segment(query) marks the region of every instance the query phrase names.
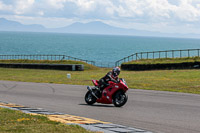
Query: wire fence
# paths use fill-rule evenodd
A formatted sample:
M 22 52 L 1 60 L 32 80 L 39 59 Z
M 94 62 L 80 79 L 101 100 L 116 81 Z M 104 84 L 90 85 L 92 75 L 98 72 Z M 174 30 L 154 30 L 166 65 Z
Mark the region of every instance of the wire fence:
M 136 61 L 142 59 L 150 59 L 167 58 L 175 58 L 192 57 L 196 57 L 194 56 L 200 57 L 200 49 L 186 49 L 184 50 L 171 50 L 161 51 L 145 52 L 136 53 L 119 60 L 115 62 L 115 66 L 120 66 L 122 63 L 132 61 Z
M 49 60 L 53 61 L 62 60 L 69 60 L 80 61 L 85 62 L 92 65 L 95 65 L 95 62 L 93 61 L 85 60 L 69 56 L 63 55 L 0 55 L 0 60 Z

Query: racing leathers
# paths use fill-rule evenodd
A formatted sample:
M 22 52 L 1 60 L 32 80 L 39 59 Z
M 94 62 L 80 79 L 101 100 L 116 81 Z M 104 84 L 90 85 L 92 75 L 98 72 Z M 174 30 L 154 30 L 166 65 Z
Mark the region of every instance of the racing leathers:
M 109 81 L 111 81 L 115 83 L 118 83 L 119 79 L 118 80 L 118 75 L 114 76 L 112 71 L 109 71 L 104 77 L 99 80 L 99 85 L 101 93 L 105 87 L 106 88 L 108 85 L 109 87 Z

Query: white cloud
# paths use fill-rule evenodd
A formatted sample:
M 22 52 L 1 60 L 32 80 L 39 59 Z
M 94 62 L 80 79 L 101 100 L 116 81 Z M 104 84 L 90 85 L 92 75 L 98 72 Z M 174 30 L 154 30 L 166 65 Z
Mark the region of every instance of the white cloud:
M 0 2 L 0 12 L 1 10 L 4 11 L 8 11 L 12 10 L 12 5 L 8 5 L 4 4 L 1 0 Z
M 91 10 L 93 7 L 95 3 L 95 1 L 93 0 L 76 0 L 74 1 L 77 5 L 77 6 L 86 11 Z M 71 0 L 71 1 L 72 1 L 73 0 Z
M 63 9 L 65 5 L 64 5 L 67 0 L 47 0 L 46 3 L 47 3 L 52 7 L 56 9 Z
M 43 17 L 44 13 L 43 11 L 39 11 L 38 13 L 41 17 L 42 15 Z
M 194 1 L 190 0 L 182 0 L 180 4 L 176 9 L 174 12 L 179 19 L 185 21 L 191 22 L 195 21 L 199 21 L 200 19 L 200 8 L 197 6 L 200 4 L 200 0 L 196 6 L 196 1 L 194 5 L 192 2 Z
M 180 21 L 189 22 L 200 21 L 200 0 L 176 0 L 176 4 L 171 0 L 43 0 L 39 1 L 31 0 L 18 0 L 10 5 L 6 5 L 0 0 L 0 10 L 6 10 L 13 8 L 13 14 L 31 15 L 36 14 L 40 15 L 44 15 L 44 11 L 47 18 L 48 17 L 67 17 L 76 18 L 91 19 L 95 16 L 100 18 L 98 19 L 114 19 L 112 18 L 120 19 L 126 21 L 130 19 L 134 21 L 141 22 L 168 21 L 172 22 Z
M 35 0 L 17 0 L 17 3 L 16 1 L 14 12 L 17 14 L 23 14 L 31 11 L 31 8 L 35 2 Z
M 192 0 L 180 0 L 178 5 L 171 4 L 168 0 L 142 0 L 144 1 L 138 0 L 129 0 L 123 1 L 125 0 L 120 0 L 120 4 L 116 11 L 119 16 L 120 17 L 124 18 L 127 17 L 134 20 L 139 20 L 144 21 L 144 20 L 149 22 L 154 21 L 174 21 L 174 22 L 178 20 L 181 21 L 189 21 L 187 22 L 195 21 L 199 21 L 200 19 L 200 9 L 199 7 L 200 1 L 193 3 L 192 4 Z
M 200 25 L 199 27 L 200 17 L 200 0 L 20 0 L 14 1 L 0 0 L 0 15 L 14 15 L 32 17 L 44 22 L 45 18 L 49 20 L 49 23 L 54 23 L 51 18 L 55 19 L 60 20 L 59 18 L 66 19 L 70 20 L 70 22 L 77 21 L 87 22 L 91 20 L 98 20 L 106 22 L 112 22 L 112 24 L 119 25 L 123 27 L 130 28 L 137 28 L 144 29 L 144 27 L 147 29 L 160 30 L 173 29 L 172 27 L 176 28 L 179 27 L 193 28 L 200 31 Z M 41 17 L 44 19 L 37 19 Z

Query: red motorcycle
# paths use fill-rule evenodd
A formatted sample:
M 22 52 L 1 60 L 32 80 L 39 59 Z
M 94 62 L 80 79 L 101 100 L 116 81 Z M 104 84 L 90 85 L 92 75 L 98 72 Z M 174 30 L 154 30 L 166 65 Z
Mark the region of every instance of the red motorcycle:
M 99 87 L 98 80 L 92 80 L 92 81 L 95 86 L 91 88 L 92 87 L 87 86 L 88 91 L 85 96 L 85 102 L 89 105 L 91 105 L 95 103 L 95 102 L 99 103 L 108 104 L 113 104 L 117 107 L 121 107 L 122 106 L 127 102 L 128 98 L 127 94 L 126 93 L 128 89 L 128 87 L 124 79 L 119 79 L 119 82 L 117 83 L 115 83 L 111 81 L 109 81 L 109 86 L 108 86 L 104 89 L 102 93 L 100 93 Z

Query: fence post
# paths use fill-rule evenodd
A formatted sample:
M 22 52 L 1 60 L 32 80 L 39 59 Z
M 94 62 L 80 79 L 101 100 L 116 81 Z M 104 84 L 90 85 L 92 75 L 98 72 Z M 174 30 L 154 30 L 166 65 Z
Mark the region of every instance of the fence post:
M 182 56 L 182 50 L 180 50 L 180 59 Z
M 198 50 L 198 58 L 199 56 L 199 48 Z
M 159 52 L 159 60 L 160 58 L 160 50 Z
M 172 58 L 174 58 L 174 51 L 172 49 Z
M 154 58 L 154 51 L 153 53 L 153 60 Z
M 147 60 L 148 58 L 148 53 L 150 52 L 147 52 Z
M 188 49 L 188 57 L 190 57 L 190 54 Z
M 136 61 L 137 59 L 137 52 L 136 54 Z

